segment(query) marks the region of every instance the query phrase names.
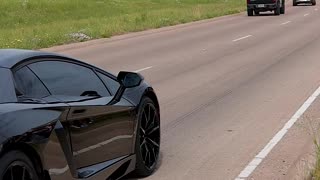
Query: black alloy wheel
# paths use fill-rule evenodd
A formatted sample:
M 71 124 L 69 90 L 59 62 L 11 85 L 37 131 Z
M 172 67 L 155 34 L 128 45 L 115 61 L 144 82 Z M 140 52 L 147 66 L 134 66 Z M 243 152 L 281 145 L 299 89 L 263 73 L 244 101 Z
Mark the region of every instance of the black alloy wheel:
M 283 0 L 282 3 L 282 7 L 280 9 L 280 14 L 285 14 L 285 1 Z
M 0 179 L 3 180 L 38 180 L 38 176 L 34 168 L 32 163 L 26 155 L 19 151 L 13 151 L 6 154 L 2 157 L 0 159 L 1 164 L 0 167 Z
M 248 16 L 253 16 L 254 14 L 254 10 L 252 9 L 247 9 L 247 12 Z
M 147 98 L 144 98 L 141 103 L 139 112 L 138 116 L 139 116 L 138 132 L 136 142 L 136 152 L 137 156 L 136 173 L 140 176 L 148 176 L 152 174 L 156 167 L 158 160 L 160 149 L 160 120 L 157 109 L 151 99 Z
M 9 165 L 9 166 L 5 172 L 3 176 L 3 179 L 8 180 L 33 180 L 32 174 L 30 169 L 28 168 L 26 164 L 20 161 L 16 161 Z

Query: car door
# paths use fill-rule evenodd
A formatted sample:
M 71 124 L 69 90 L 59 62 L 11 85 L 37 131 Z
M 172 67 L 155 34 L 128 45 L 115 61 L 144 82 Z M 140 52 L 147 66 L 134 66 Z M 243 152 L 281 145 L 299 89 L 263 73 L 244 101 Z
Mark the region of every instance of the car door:
M 68 117 L 68 127 L 70 134 L 74 159 L 78 169 L 117 158 L 132 154 L 134 123 L 134 107 L 126 100 L 122 98 L 121 101 L 114 105 L 106 105 L 113 99 L 113 95 L 108 89 L 105 84 L 96 73 L 92 67 L 76 62 L 70 61 L 46 60 L 45 61 L 35 62 L 27 66 L 38 76 L 48 89 L 53 96 L 61 101 L 70 105 L 71 107 Z

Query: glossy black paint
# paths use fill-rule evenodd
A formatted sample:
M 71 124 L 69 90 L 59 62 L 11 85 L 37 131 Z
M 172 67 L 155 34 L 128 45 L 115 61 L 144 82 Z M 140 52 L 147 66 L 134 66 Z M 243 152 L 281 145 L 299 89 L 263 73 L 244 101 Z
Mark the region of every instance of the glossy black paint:
M 56 57 L 59 58 L 63 56 L 58 55 L 58 54 L 46 52 L 38 51 L 27 50 L 7 49 L 0 49 L 0 67 L 9 68 L 11 68 L 16 65 L 23 62 L 23 61 L 27 61 L 31 59 L 42 58 L 40 57 L 54 58 Z M 64 56 L 63 57 L 64 58 L 69 59 L 73 59 Z M 78 60 L 73 60 L 76 61 Z
M 17 100 L 14 90 L 14 87 L 12 79 L 12 75 L 10 69 L 2 68 L 0 68 L 0 103 L 11 102 L 16 102 Z
M 76 102 L 68 104 L 72 107 L 68 116 L 69 123 L 68 127 L 70 132 L 70 136 L 72 140 L 72 145 L 77 168 L 82 168 L 94 164 L 103 162 L 134 153 L 132 152 L 134 128 L 134 122 L 135 118 L 134 107 L 127 101 L 123 99 L 118 103 L 112 106 L 106 105 L 111 99 L 111 97 L 105 97 L 82 102 Z
M 134 169 L 135 159 L 134 147 L 137 129 L 137 108 L 143 96 L 148 96 L 155 102 L 158 111 L 160 111 L 158 101 L 155 93 L 151 86 L 142 80 L 139 86 L 126 89 L 118 101 L 110 104 L 116 94 L 113 89 L 108 88 L 105 81 L 101 77 L 97 75 L 109 91 L 109 95 L 105 96 L 98 96 L 91 91 L 86 92 L 84 96 L 65 96 L 52 94 L 45 81 L 36 73 L 36 69 L 32 67 L 34 63 L 46 61 L 58 61 L 70 63 L 82 66 L 91 70 L 97 74 L 101 73 L 116 83 L 117 78 L 111 74 L 81 61 L 51 53 L 23 50 L 11 50 L 0 50 L 0 156 L 11 150 L 16 149 L 20 150 L 30 157 L 36 166 L 41 178 L 45 179 L 50 176 L 52 180 L 57 179 L 64 179 L 90 177 L 98 179 L 105 177 L 119 178 L 128 173 Z M 14 81 L 13 74 L 23 67 L 28 67 L 43 82 L 46 87 L 50 91 L 50 95 L 42 98 L 34 98 L 18 96 L 19 94 Z

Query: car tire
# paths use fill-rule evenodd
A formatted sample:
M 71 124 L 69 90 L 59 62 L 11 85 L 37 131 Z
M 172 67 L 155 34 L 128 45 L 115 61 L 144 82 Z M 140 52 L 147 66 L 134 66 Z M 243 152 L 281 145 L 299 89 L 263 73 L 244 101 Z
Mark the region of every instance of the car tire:
M 255 10 L 254 13 L 255 15 L 259 15 L 261 13 L 257 10 Z
M 275 10 L 274 11 L 274 15 L 278 15 L 276 16 L 280 15 L 280 10 L 281 8 L 280 7 L 279 0 L 278 1 L 277 6 Z
M 134 174 L 140 177 L 145 177 L 151 175 L 154 171 L 156 169 L 160 152 L 160 118 L 158 110 L 155 105 L 153 101 L 148 97 L 144 97 L 141 102 L 139 106 L 138 113 L 138 119 L 137 117 L 138 122 L 136 138 L 135 146 L 136 160 L 136 166 Z
M 247 9 L 247 12 L 248 16 L 253 16 L 254 15 L 254 11 L 251 9 Z
M 39 177 L 32 162 L 31 161 L 25 154 L 20 151 L 10 151 L 2 156 L 0 159 L 0 179 L 7 180 L 5 179 L 19 179 L 20 175 L 22 180 L 22 178 L 24 172 L 25 179 L 39 180 Z M 10 173 L 13 172 L 13 174 Z
M 315 6 L 316 4 L 316 0 L 312 0 L 312 6 Z
M 283 0 L 282 5 L 282 7 L 280 9 L 280 14 L 285 14 L 285 2 Z
M 297 4 L 296 0 L 293 0 L 293 6 L 297 6 Z

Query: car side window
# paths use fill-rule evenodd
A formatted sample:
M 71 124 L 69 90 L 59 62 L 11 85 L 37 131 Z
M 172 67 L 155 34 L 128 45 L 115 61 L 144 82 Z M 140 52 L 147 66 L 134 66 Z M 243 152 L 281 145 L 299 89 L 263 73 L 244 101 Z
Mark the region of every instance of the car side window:
M 116 94 L 116 93 L 120 86 L 119 82 L 108 76 L 104 74 L 98 72 L 97 74 L 99 75 L 99 76 L 103 81 L 109 89 L 113 95 Z
M 16 86 L 16 89 L 20 92 L 18 93 L 22 93 L 21 95 L 28 97 L 35 98 L 42 98 L 50 95 L 50 94 L 46 88 L 36 75 L 27 67 L 24 67 L 14 72 L 14 78 Z
M 42 61 L 28 65 L 33 72 L 37 75 L 50 91 L 52 95 L 78 96 L 111 96 L 110 94 L 102 82 L 92 69 L 79 65 L 71 63 L 58 61 Z

